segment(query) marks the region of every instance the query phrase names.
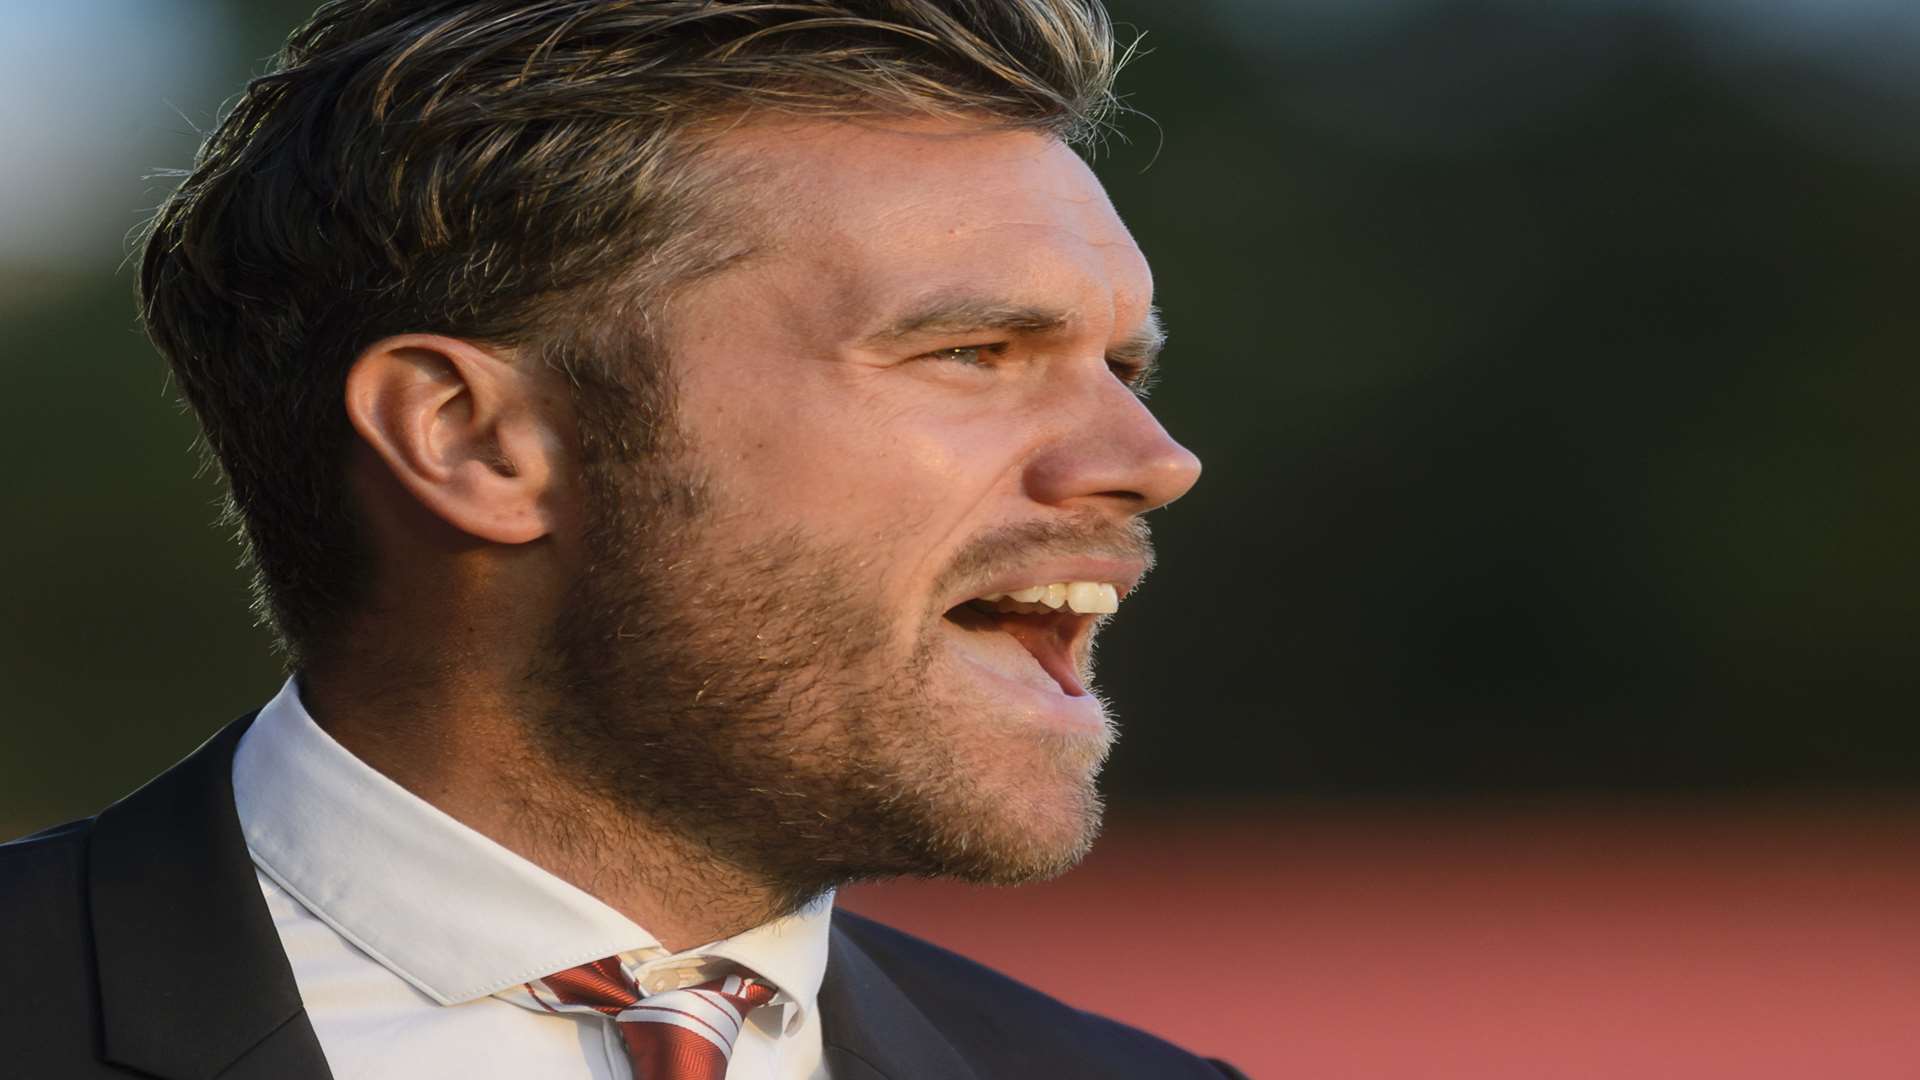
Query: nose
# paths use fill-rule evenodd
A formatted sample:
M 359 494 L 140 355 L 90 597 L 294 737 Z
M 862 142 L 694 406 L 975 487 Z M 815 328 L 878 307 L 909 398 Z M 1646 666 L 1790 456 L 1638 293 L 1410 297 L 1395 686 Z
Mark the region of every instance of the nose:
M 1074 413 L 1073 425 L 1031 458 L 1025 477 L 1028 496 L 1038 502 L 1070 509 L 1099 508 L 1130 515 L 1143 513 L 1173 502 L 1193 487 L 1202 469 L 1198 457 L 1172 438 L 1138 396 L 1109 374 Z

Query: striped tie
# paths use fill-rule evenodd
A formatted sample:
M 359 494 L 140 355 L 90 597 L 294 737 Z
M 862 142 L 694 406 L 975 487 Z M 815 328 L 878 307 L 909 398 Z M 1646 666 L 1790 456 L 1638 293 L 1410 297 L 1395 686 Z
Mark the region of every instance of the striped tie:
M 746 1015 L 775 997 L 776 989 L 750 974 L 727 975 L 694 986 L 643 997 L 624 970 L 618 957 L 610 957 L 553 974 L 524 986 L 533 1001 L 551 1012 L 596 1012 L 614 1019 L 626 1046 L 634 1080 L 722 1080 Z

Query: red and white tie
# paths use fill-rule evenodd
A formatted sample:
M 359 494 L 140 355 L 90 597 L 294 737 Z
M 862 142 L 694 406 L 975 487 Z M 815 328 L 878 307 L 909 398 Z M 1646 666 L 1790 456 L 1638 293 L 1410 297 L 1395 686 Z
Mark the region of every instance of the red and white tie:
M 749 973 L 729 975 L 680 989 L 643 996 L 624 970 L 618 957 L 608 957 L 525 984 L 525 989 L 535 1003 L 551 1012 L 595 1012 L 613 1018 L 626 1046 L 634 1080 L 723 1080 L 735 1041 L 749 1013 L 773 999 L 777 990 Z

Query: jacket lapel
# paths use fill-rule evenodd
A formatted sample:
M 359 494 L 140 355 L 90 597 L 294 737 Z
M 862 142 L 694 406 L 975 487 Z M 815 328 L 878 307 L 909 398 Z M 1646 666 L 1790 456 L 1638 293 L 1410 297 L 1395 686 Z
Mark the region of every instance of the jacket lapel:
M 822 1026 L 825 1059 L 834 1080 L 976 1080 L 976 1075 L 940 1031 L 863 949 L 836 924 L 831 930 L 828 967 L 817 999 Z
M 234 808 L 230 774 L 234 749 L 252 716 L 230 724 L 185 760 L 101 814 L 93 830 L 90 854 L 90 890 L 106 1059 L 170 1080 L 209 1080 L 213 1077 L 327 1080 L 331 1078 L 259 887 Z

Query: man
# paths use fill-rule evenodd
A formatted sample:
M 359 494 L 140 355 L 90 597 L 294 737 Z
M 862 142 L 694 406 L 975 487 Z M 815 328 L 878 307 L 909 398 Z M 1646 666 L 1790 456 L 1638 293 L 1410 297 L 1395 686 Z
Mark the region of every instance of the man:
M 268 615 L 297 674 L 273 701 L 101 816 L 11 845 L 0 862 L 7 1055 L 32 1077 L 1090 1077 L 1238 1075 L 1139 1032 L 1083 1014 L 933 947 L 832 908 L 836 885 L 904 873 L 1014 883 L 1061 872 L 1086 850 L 1100 815 L 1094 780 L 1112 731 L 1088 672 L 1092 634 L 1149 565 L 1142 515 L 1187 491 L 1199 465 L 1156 424 L 1139 397 L 1159 343 L 1147 266 L 1072 145 L 1092 137 L 1111 102 L 1113 33 L 1094 0 L 544 0 L 337 0 L 294 36 L 274 72 L 250 85 L 156 221 L 141 273 L 144 314 L 222 465 Z

